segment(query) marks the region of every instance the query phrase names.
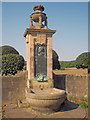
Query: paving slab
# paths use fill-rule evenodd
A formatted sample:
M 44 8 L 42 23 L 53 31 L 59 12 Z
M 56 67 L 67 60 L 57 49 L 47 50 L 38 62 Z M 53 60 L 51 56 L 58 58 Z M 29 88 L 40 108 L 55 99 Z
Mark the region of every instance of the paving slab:
M 27 108 L 19 108 L 14 105 L 10 105 L 12 106 L 7 106 L 5 110 L 5 114 L 7 118 L 36 118 L 38 116 L 36 114 L 33 114 L 31 110 L 30 109 L 28 113 L 26 109 Z
M 84 109 L 76 105 L 76 104 L 69 101 L 65 101 L 65 103 L 61 106 L 60 111 L 53 113 L 49 114 L 51 113 L 41 113 L 37 111 L 35 111 L 30 108 L 21 107 L 19 108 L 14 105 L 7 105 L 5 108 L 5 114 L 7 118 L 32 118 L 32 120 L 36 120 L 34 119 L 39 120 L 41 118 L 48 118 L 46 119 L 55 118 L 73 118 L 71 119 L 76 118 L 81 118 L 81 120 L 86 117 L 86 113 Z

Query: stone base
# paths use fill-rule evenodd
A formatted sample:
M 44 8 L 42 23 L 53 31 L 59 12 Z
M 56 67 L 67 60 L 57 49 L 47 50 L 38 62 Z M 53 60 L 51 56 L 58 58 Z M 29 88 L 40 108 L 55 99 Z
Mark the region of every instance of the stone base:
M 32 84 L 33 87 L 31 88 L 36 89 L 42 89 L 53 88 L 53 80 L 49 80 L 46 82 L 42 82 L 44 81 L 40 82 L 33 80 L 33 86 Z

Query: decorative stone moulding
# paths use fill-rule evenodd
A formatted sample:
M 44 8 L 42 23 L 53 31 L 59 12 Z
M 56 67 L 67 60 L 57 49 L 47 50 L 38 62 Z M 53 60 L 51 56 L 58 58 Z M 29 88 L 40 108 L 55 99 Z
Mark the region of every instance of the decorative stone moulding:
M 24 36 L 25 38 L 27 34 L 31 34 L 35 33 L 33 34 L 38 33 L 45 33 L 51 35 L 53 35 L 56 31 L 57 30 L 45 29 L 39 29 L 31 28 L 27 28 L 24 34 Z
M 35 22 L 39 22 L 40 16 L 42 20 L 42 22 L 46 20 L 44 19 L 48 19 L 47 18 L 45 13 L 41 13 L 37 12 L 38 13 L 34 13 L 30 16 L 32 16 L 32 20 Z

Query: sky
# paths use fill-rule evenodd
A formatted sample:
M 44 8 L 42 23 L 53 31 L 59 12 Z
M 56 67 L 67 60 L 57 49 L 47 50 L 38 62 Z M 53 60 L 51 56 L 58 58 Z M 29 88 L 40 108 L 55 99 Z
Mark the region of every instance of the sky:
M 33 7 L 37 4 L 41 4 L 43 5 L 45 9 L 44 11 L 47 15 L 48 19 L 48 28 L 54 30 L 56 30 L 56 32 L 53 36 L 53 49 L 57 52 L 60 61 L 68 61 L 75 60 L 81 53 L 89 51 L 88 50 L 88 2 L 3 2 L 2 5 L 2 45 L 8 45 L 12 46 L 17 50 L 19 51 L 20 55 L 22 55 L 25 59 L 26 61 L 26 40 L 23 35 L 27 27 L 28 28 L 29 28 L 30 14 L 34 12 Z

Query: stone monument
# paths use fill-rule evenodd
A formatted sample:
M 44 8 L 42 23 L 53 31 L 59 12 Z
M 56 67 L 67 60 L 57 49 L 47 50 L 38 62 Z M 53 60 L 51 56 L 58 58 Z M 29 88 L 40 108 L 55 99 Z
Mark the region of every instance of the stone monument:
M 27 82 L 28 88 L 36 88 L 41 87 L 48 88 L 53 87 L 53 83 L 52 68 L 52 35 L 57 31 L 55 30 L 48 29 L 47 24 L 47 17 L 45 13 L 43 13 L 44 9 L 45 8 L 41 5 L 35 5 L 33 9 L 34 9 L 35 12 L 30 15 L 30 28 L 27 28 L 25 32 L 24 37 L 26 37 L 27 49 L 27 62 L 28 78 L 28 84 Z M 34 24 L 33 25 L 33 20 L 36 23 Z
M 52 63 L 52 36 L 56 31 L 57 30 L 52 30 L 47 27 L 47 17 L 45 13 L 43 13 L 44 9 L 44 7 L 43 6 L 38 4 L 39 5 L 35 5 L 33 9 L 34 9 L 35 12 L 30 15 L 30 28 L 27 28 L 24 34 L 24 37 L 26 37 L 27 49 L 27 66 L 28 76 L 27 85 L 28 89 L 26 93 L 26 99 L 27 103 L 29 103 L 32 108 L 32 109 L 37 110 L 41 112 L 53 112 L 58 110 L 60 106 L 64 101 L 66 97 L 65 91 L 54 88 L 53 78 Z M 34 22 L 35 24 L 32 23 Z

